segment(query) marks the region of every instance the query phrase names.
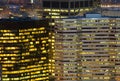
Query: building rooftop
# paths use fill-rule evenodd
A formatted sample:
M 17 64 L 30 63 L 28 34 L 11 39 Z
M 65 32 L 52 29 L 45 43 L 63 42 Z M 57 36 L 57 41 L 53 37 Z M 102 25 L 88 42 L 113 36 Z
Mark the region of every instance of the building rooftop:
M 30 28 L 39 27 L 41 26 L 46 27 L 46 25 L 49 29 L 48 25 L 49 26 L 48 20 L 49 21 L 48 19 L 44 19 L 36 20 L 29 18 L 15 18 L 13 19 L 0 19 L 0 29 L 11 29 L 9 30 L 20 29 Z
M 82 16 L 73 16 L 66 18 L 62 18 L 65 19 L 73 19 L 86 18 L 120 18 L 120 16 L 103 16 L 102 14 L 98 13 L 88 12 L 90 13 L 87 13 Z

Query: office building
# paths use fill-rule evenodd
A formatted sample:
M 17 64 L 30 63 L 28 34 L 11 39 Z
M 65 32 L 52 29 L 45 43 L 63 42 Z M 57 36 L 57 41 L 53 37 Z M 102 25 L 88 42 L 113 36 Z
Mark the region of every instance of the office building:
M 60 19 L 56 20 L 56 25 L 55 30 L 56 28 L 55 41 L 55 74 L 56 80 L 54 81 L 120 81 L 120 49 L 119 51 L 120 43 L 119 39 L 120 33 L 120 18 L 114 17 L 104 17 L 99 14 L 98 14 L 89 13 L 84 16 L 80 17 L 68 18 L 64 19 Z
M 100 10 L 102 15 L 107 16 L 113 16 L 114 18 L 114 16 L 119 17 L 120 17 L 120 1 L 118 0 L 101 0 L 101 10 L 99 9 Z
M 29 17 L 35 19 L 41 19 L 42 17 L 42 5 L 40 0 L 15 0 L 17 1 L 12 0 L 8 0 L 4 1 L 6 0 L 1 0 L 0 3 L 0 18 L 7 18 L 22 17 L 22 18 Z
M 76 19 L 72 19 L 69 21 L 66 19 L 65 21 L 64 19 L 60 21 L 58 20 L 56 21 L 57 25 L 56 23 L 57 26 L 54 28 L 56 28 L 55 41 L 55 57 L 54 55 L 55 61 L 55 79 L 56 77 L 55 81 L 80 81 L 79 77 L 78 76 L 79 71 L 78 70 L 79 66 L 78 65 L 78 57 L 80 48 L 76 47 L 79 46 L 79 42 L 78 44 L 79 40 L 77 43 L 78 38 L 76 26 L 74 22 L 76 21 Z
M 0 81 L 2 81 L 2 67 L 0 63 Z
M 49 78 L 53 71 L 52 68 L 55 68 L 51 66 L 53 61 L 52 58 L 52 47 L 54 40 L 52 40 L 52 31 L 50 30 L 49 21 L 50 20 L 40 20 L 22 19 L 4 19 L 0 20 L 0 68 L 2 67 L 2 71 L 0 70 L 0 76 L 2 72 L 2 81 L 49 81 Z
M 0 15 L 1 18 L 9 18 L 13 17 L 12 18 L 17 16 L 18 17 L 30 17 L 35 19 L 46 18 L 65 18 L 69 16 L 82 15 L 83 15 L 83 13 L 90 11 L 97 7 L 98 7 L 98 6 L 100 2 L 100 0 L 14 0 L 16 1 L 12 0 L 1 0 L 0 3 L 4 3 L 3 7 L 5 7 L 4 11 L 2 7 L 3 13 L 7 13 L 6 14 Z M 1 7 L 0 10 L 1 12 Z
M 6 11 L 6 9 L 5 2 L 4 2 L 0 0 L 0 19 L 3 18 L 7 17 L 5 16 L 9 14 L 7 12 L 9 11 Z
M 74 16 L 79 14 L 80 15 L 81 15 L 86 12 L 89 11 L 93 10 L 93 9 L 99 5 L 100 0 L 42 0 L 43 13 L 43 17 L 46 18 L 54 18 L 52 19 L 57 18 L 65 18 L 69 16 Z

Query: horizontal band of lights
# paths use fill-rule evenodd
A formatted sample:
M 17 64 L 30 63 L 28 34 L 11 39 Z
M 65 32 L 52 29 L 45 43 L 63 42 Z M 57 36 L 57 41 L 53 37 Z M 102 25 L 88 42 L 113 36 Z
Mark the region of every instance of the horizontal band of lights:
M 55 24 L 56 22 L 56 29 L 55 29 L 57 33 L 55 35 L 55 61 L 56 59 L 55 66 L 55 76 L 57 81 L 65 80 L 68 81 L 93 81 L 119 81 L 120 79 L 120 49 L 119 51 L 120 45 L 120 18 L 108 18 L 104 17 L 96 18 L 89 18 L 85 17 L 81 18 L 77 17 L 79 18 L 61 19 L 56 19 Z

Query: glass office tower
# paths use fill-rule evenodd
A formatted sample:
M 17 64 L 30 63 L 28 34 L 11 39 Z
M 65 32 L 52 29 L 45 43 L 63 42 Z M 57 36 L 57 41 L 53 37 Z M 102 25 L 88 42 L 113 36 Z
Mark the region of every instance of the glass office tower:
M 2 81 L 2 65 L 0 63 L 0 81 Z
M 99 5 L 100 0 L 42 0 L 43 12 L 44 10 L 43 15 L 43 17 L 48 18 L 66 18 L 64 17 L 79 15 L 77 14 L 81 15 L 86 12 L 89 11 L 93 10 L 96 6 L 97 8 L 98 3 Z
M 103 17 L 99 14 L 94 14 L 90 13 L 92 14 L 87 14 L 84 16 L 80 17 L 68 18 L 64 19 L 60 19 L 56 20 L 56 25 L 55 44 L 55 73 L 56 81 L 120 81 L 120 36 L 120 18 L 114 17 Z
M 50 28 L 49 25 L 48 20 L 38 20 L 24 19 L 10 20 L 6 20 L 2 19 L 4 20 L 0 20 L 0 64 L 2 68 L 2 81 L 49 81 L 49 76 L 53 70 L 51 69 L 52 65 L 51 61 L 54 61 L 50 58 L 52 58 L 51 51 L 52 46 L 51 42 L 55 42 L 52 39 L 51 35 L 52 33 L 49 28 Z

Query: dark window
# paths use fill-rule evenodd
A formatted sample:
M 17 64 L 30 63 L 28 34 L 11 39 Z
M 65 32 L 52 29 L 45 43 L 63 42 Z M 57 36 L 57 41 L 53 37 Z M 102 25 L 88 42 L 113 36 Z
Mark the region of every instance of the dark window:
M 88 1 L 84 1 L 84 7 L 88 7 L 89 5 Z
M 71 2 L 70 5 L 71 8 L 74 8 L 74 2 Z
M 79 1 L 75 2 L 75 8 L 79 8 L 79 2 L 77 2 Z
M 50 1 L 43 1 L 43 7 L 50 7 Z
M 61 2 L 61 8 L 68 8 L 68 2 Z
M 89 6 L 93 6 L 93 1 L 89 1 Z
M 59 2 L 53 1 L 52 4 L 52 8 L 59 8 Z
M 80 1 L 80 7 L 84 7 L 83 4 L 84 6 L 84 2 L 82 1 Z
M 68 16 L 70 14 L 68 13 L 62 13 L 59 15 L 64 16 Z

